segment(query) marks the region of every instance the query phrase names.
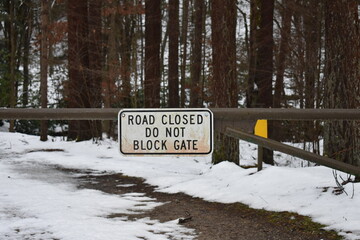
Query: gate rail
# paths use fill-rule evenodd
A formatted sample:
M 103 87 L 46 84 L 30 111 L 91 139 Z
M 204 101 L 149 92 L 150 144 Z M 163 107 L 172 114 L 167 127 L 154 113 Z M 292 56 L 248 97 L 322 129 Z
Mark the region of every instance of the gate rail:
M 287 109 L 255 108 L 251 109 L 245 108 L 213 108 L 209 109 L 214 113 L 214 118 L 218 120 L 236 121 L 243 120 L 255 120 L 259 119 L 276 120 L 356 120 L 360 120 L 360 109 Z M 0 108 L 0 119 L 14 120 L 18 119 L 35 120 L 115 120 L 119 111 L 122 109 L 118 108 L 78 108 L 40 109 L 18 108 Z
M 271 139 L 264 138 L 240 131 L 235 129 L 227 128 L 226 134 L 232 137 L 247 141 L 256 144 L 260 147 L 264 147 L 271 150 L 278 151 L 306 160 L 344 172 L 358 176 L 360 176 L 360 167 L 355 166 L 330 158 L 316 154 L 297 148 L 293 147 Z M 258 157 L 258 170 L 261 170 L 262 160 Z
M 279 120 L 299 120 L 303 121 L 322 120 L 360 120 L 360 109 L 269 109 L 257 108 L 253 109 L 225 108 L 214 108 L 210 110 L 213 112 L 215 121 L 215 130 L 223 132 L 227 135 L 257 144 L 261 149 L 262 147 L 282 152 L 338 170 L 358 176 L 360 176 L 360 167 L 355 166 L 309 152 L 289 146 L 273 140 L 262 138 L 237 129 L 241 129 L 251 133 L 254 124 L 256 119 Z M 51 109 L 36 109 L 14 108 L 2 108 L 0 111 L 0 119 L 14 120 L 18 119 L 35 120 L 113 120 L 117 119 L 117 114 L 122 109 L 116 108 L 104 108 L 100 109 L 90 108 L 73 108 Z M 258 161 L 258 170 L 262 169 L 262 160 L 259 156 Z

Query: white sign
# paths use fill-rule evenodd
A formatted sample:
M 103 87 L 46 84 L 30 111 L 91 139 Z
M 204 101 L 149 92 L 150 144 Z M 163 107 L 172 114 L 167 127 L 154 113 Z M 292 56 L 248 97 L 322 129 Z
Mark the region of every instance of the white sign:
M 213 149 L 213 113 L 208 109 L 126 109 L 119 112 L 118 118 L 119 128 L 119 134 L 120 152 L 125 155 L 204 155 L 211 154 Z

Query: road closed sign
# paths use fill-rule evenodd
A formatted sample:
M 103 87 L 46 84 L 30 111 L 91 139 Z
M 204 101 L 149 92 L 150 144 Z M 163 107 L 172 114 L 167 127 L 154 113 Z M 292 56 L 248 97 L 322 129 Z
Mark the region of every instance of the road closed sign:
M 120 111 L 118 116 L 120 152 L 125 155 L 204 155 L 211 154 L 213 149 L 213 113 L 208 109 L 125 109 Z

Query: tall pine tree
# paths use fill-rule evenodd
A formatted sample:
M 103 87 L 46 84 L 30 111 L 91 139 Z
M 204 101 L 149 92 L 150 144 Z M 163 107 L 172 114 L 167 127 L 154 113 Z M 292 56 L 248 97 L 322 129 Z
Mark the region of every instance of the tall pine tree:
M 67 5 L 68 23 L 68 56 L 69 82 L 67 88 L 68 94 L 67 99 L 69 108 L 95 108 L 101 106 L 101 90 L 100 86 L 101 82 L 100 74 L 101 64 L 97 61 L 101 61 L 101 55 L 99 46 L 100 42 L 98 38 L 100 37 L 101 29 L 99 24 L 101 24 L 101 5 L 95 0 L 87 1 L 69 1 Z M 68 135 L 69 139 L 79 140 L 78 141 L 90 139 L 94 137 L 100 137 L 101 132 L 99 128 L 100 125 L 98 121 L 70 121 Z
M 354 0 L 325 0 L 325 87 L 324 102 L 326 108 L 336 108 L 349 109 L 359 108 L 360 104 L 359 98 L 360 94 L 359 57 L 358 10 L 358 2 Z M 325 152 L 329 157 L 337 159 L 341 161 L 360 166 L 360 131 L 358 123 L 353 121 L 334 121 L 327 123 L 325 131 Z
M 229 107 L 236 108 L 238 105 L 238 91 L 236 65 L 236 20 L 237 16 L 236 11 L 236 0 L 230 0 L 224 1 L 218 0 L 212 0 L 212 11 L 211 15 L 212 25 L 212 64 L 213 74 L 210 85 L 211 103 L 211 107 Z M 228 137 L 221 133 L 217 133 L 215 137 L 217 142 L 215 145 L 213 160 L 215 163 L 220 161 L 227 160 L 237 163 L 239 162 L 239 152 L 238 141 Z
M 146 0 L 145 3 L 145 80 L 144 84 L 145 92 L 144 90 L 145 98 L 145 107 L 152 108 L 156 108 L 160 107 L 160 85 L 161 79 L 160 66 L 161 68 L 160 59 L 161 30 L 162 27 L 161 22 L 161 0 Z

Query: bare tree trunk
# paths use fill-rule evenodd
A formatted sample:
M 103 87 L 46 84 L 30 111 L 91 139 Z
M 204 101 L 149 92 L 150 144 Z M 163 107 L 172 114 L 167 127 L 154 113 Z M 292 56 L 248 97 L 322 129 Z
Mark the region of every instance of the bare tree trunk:
M 257 58 L 257 32 L 259 24 L 260 15 L 257 4 L 258 5 L 256 0 L 250 0 L 250 29 L 249 44 L 248 65 L 249 65 L 247 82 L 246 93 L 246 106 L 249 108 L 254 106 L 256 102 L 256 95 L 254 87 L 255 81 L 255 74 Z
M 201 91 L 200 80 L 201 74 L 202 52 L 202 37 L 203 23 L 202 19 L 203 15 L 204 1 L 202 0 L 195 0 L 194 6 L 195 10 L 194 23 L 194 31 L 192 56 L 191 67 L 191 79 L 190 102 L 190 107 L 201 107 Z
M 40 84 L 41 106 L 43 108 L 47 108 L 48 101 L 47 96 L 48 87 L 47 86 L 48 82 L 47 77 L 48 79 L 48 66 L 49 46 L 48 35 L 49 27 L 48 29 L 49 19 L 49 0 L 42 0 L 41 3 L 41 39 L 40 62 L 40 80 L 41 86 Z M 48 120 L 42 120 L 40 127 L 40 141 L 47 141 L 48 127 Z
M 185 87 L 186 77 L 186 71 L 187 51 L 187 47 L 188 27 L 188 20 L 189 4 L 189 0 L 183 0 L 183 7 L 182 24 L 181 37 L 180 41 L 183 49 L 181 59 L 182 59 L 181 64 L 181 88 L 180 105 L 181 107 L 185 107 L 185 98 L 186 98 L 185 94 L 185 90 L 186 86 Z
M 201 78 L 200 88 L 201 94 L 199 103 L 201 107 L 203 107 L 206 96 L 206 89 L 205 89 L 208 84 L 207 83 L 207 59 L 206 52 L 207 54 L 206 35 L 206 22 L 207 14 L 210 4 L 205 1 L 204 3 L 202 21 L 202 34 L 203 38 L 202 43 L 202 54 L 201 73 L 202 71 Z
M 230 0 L 225 1 L 217 0 L 212 0 L 212 12 L 211 16 L 212 24 L 212 48 L 213 60 L 212 64 L 213 72 L 213 77 L 210 85 L 211 99 L 211 105 L 214 107 L 238 107 L 238 97 L 236 67 L 236 0 Z M 239 162 L 239 151 L 238 140 L 230 138 L 221 133 L 216 133 L 215 140 L 215 150 L 213 156 L 213 161 L 215 163 L 226 160 L 232 161 L 238 164 Z
M 358 2 L 354 0 L 325 0 L 325 96 L 324 102 L 326 108 L 359 108 L 360 104 L 359 98 L 360 94 L 359 61 L 358 6 Z M 355 165 L 360 166 L 360 131 L 358 122 L 352 121 L 334 121 L 327 123 L 325 131 L 325 154 L 332 158 Z
M 119 25 L 120 31 L 120 51 L 121 61 L 120 72 L 122 83 L 122 92 L 121 90 L 122 103 L 121 103 L 123 107 L 131 107 L 131 77 L 130 79 L 131 71 L 131 61 L 132 45 L 132 41 L 134 33 L 134 20 L 132 14 L 127 14 L 126 11 L 127 8 L 132 5 L 131 1 L 125 0 L 122 5 L 125 13 L 120 15 L 120 21 Z
M 282 94 L 284 90 L 284 77 L 286 57 L 287 57 L 289 48 L 289 42 L 291 26 L 292 9 L 290 7 L 290 0 L 283 1 L 282 18 L 282 27 L 280 31 L 281 37 L 278 59 L 276 79 L 275 85 L 274 98 L 273 107 L 277 108 L 281 108 L 281 102 L 283 97 Z
M 299 106 L 301 109 L 304 108 L 304 82 L 305 60 L 305 49 L 304 36 L 303 27 L 304 29 L 303 19 L 304 15 L 302 11 L 295 11 L 294 14 L 294 22 L 295 34 L 294 38 L 296 42 L 295 51 L 294 49 L 295 55 L 295 59 L 296 63 L 294 71 L 295 73 L 294 77 L 295 87 L 296 85 L 295 89 L 297 96 L 298 101 L 299 99 Z M 301 7 L 303 1 L 301 0 L 296 0 L 297 4 L 297 6 Z
M 101 107 L 101 78 L 102 60 L 101 48 L 101 2 L 94 0 L 86 1 L 69 1 L 67 5 L 68 9 L 68 59 L 69 69 L 68 104 L 70 108 L 90 108 Z M 75 139 L 78 141 L 101 137 L 101 126 L 99 121 L 70 121 L 68 135 L 69 139 Z
M 213 106 L 218 107 L 237 107 L 238 103 L 238 93 L 236 69 L 236 35 L 235 31 L 236 27 L 236 9 L 235 2 L 231 0 L 224 2 L 218 0 L 212 1 L 212 28 L 213 68 L 213 80 L 211 88 L 211 101 Z
M 256 70 L 255 75 L 255 83 L 257 84 L 259 91 L 258 99 L 257 103 L 263 105 L 261 106 L 267 108 L 272 107 L 273 103 L 272 90 L 273 62 L 273 49 L 274 45 L 273 36 L 273 22 L 274 4 L 274 0 L 261 0 L 260 7 L 260 27 L 258 31 L 257 45 L 258 45 Z
M 274 45 L 273 36 L 273 24 L 274 4 L 274 0 L 259 0 L 260 22 L 259 28 L 257 31 L 257 37 L 256 41 L 257 47 L 257 57 L 254 81 L 258 87 L 259 92 L 258 93 L 256 104 L 259 107 L 263 107 L 267 108 L 272 107 L 273 103 L 272 87 L 273 67 L 273 49 Z M 264 156 L 264 162 L 268 164 L 274 164 L 273 156 L 273 152 L 265 148 L 263 152 Z M 269 123 L 268 130 L 270 138 L 272 135 L 272 125 L 273 124 Z
M 118 73 L 117 69 L 119 64 L 117 54 L 116 41 L 117 41 L 116 37 L 118 33 L 116 23 L 117 12 L 113 11 L 109 18 L 110 23 L 109 24 L 111 31 L 108 32 L 107 41 L 107 55 L 106 53 L 107 58 L 106 65 L 107 73 L 103 80 L 103 100 L 105 108 L 111 108 L 114 102 L 116 86 L 115 83 Z M 112 120 L 107 120 L 103 122 L 102 128 L 109 138 L 112 134 Z M 113 1 L 110 6 L 110 8 L 115 9 L 119 6 L 116 1 Z
M 144 106 L 144 102 L 145 100 L 144 95 L 145 83 L 144 85 L 145 66 L 144 47 L 144 36 L 143 18 L 142 14 L 139 14 L 139 19 L 140 27 L 139 27 L 141 39 L 140 42 L 140 55 L 141 59 L 140 68 L 141 68 L 140 75 L 140 83 L 142 91 L 142 101 L 143 101 L 142 105 Z
M 316 1 L 307 0 L 305 3 L 305 8 L 309 10 L 303 13 L 304 23 L 305 56 L 305 70 L 304 74 L 305 80 L 305 108 L 315 108 L 316 82 L 318 81 L 320 64 L 318 58 L 320 50 L 319 41 L 319 34 L 321 21 L 319 15 L 321 14 L 320 9 L 320 2 Z M 316 141 L 318 138 L 318 132 L 316 129 L 316 125 L 312 122 L 304 122 L 305 130 L 305 141 Z
M 167 84 L 164 82 L 169 82 L 165 80 L 166 75 L 164 66 L 165 58 L 165 54 L 167 43 L 168 45 L 169 31 L 170 27 L 169 24 L 167 24 L 162 40 L 160 44 L 160 86 L 164 86 L 162 87 L 160 89 L 160 97 L 161 95 L 160 102 L 160 106 L 163 107 L 167 106 L 166 102 L 167 100 L 167 89 L 164 87 Z
M 179 53 L 179 0 L 169 0 L 169 20 L 168 25 L 172 27 L 169 31 L 169 74 L 168 78 L 169 84 L 169 107 L 175 108 L 179 107 Z
M 160 85 L 161 79 L 160 66 L 161 68 L 160 59 L 161 30 L 161 0 L 147 0 L 145 3 L 145 84 L 145 107 L 152 108 L 156 108 L 160 107 Z
M 17 96 L 16 89 L 15 67 L 16 63 L 16 41 L 15 43 L 16 35 L 16 31 L 13 22 L 14 24 L 15 15 L 14 10 L 15 12 L 15 0 L 11 0 L 9 4 L 10 22 L 10 42 L 9 40 L 10 47 L 9 45 L 10 53 L 10 72 L 9 70 L 10 76 L 10 97 L 9 99 L 10 107 L 13 108 L 16 106 L 16 94 Z M 11 119 L 9 129 L 10 132 L 15 132 L 14 127 L 15 123 L 13 119 L 12 121 Z
M 102 37 L 101 9 L 102 5 L 101 1 L 95 0 L 89 0 L 88 9 L 88 52 L 89 58 L 87 78 L 89 82 L 88 88 L 89 94 L 90 103 L 90 107 L 95 108 L 101 108 L 102 106 L 101 86 L 102 80 L 102 40 L 101 35 Z M 92 137 L 101 137 L 102 132 L 101 127 L 101 123 L 98 119 L 98 121 L 90 121 L 91 131 Z
M 30 82 L 29 67 L 29 65 L 30 45 L 33 21 L 32 19 L 33 17 L 33 11 L 31 2 L 29 2 L 26 19 L 26 28 L 24 34 L 24 45 L 23 66 L 23 73 L 24 75 L 23 86 L 22 103 L 23 107 L 27 107 L 29 98 L 29 86 Z
M 89 67 L 88 50 L 88 1 L 69 1 L 67 5 L 68 21 L 68 54 L 69 82 L 67 90 L 68 92 L 68 108 L 86 108 L 90 107 L 90 100 L 88 97 L 88 74 L 87 72 Z M 91 127 L 89 121 L 69 121 L 68 140 L 75 140 L 79 141 L 89 139 L 91 138 Z
M 305 6 L 308 10 L 308 11 L 304 13 L 304 34 L 306 46 L 305 57 L 306 66 L 305 71 L 305 108 L 314 108 L 315 98 L 315 83 L 318 76 L 319 63 L 318 60 L 319 48 L 320 48 L 318 39 L 319 23 L 319 1 L 314 1 L 308 0 Z

